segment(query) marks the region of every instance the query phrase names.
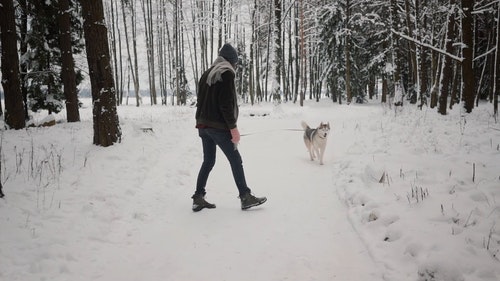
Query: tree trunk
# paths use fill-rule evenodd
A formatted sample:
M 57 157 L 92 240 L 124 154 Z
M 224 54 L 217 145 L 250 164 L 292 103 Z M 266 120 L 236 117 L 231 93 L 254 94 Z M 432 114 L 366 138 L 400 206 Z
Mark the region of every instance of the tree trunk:
M 429 71 L 431 67 L 429 63 L 429 52 L 427 48 L 419 46 L 420 62 L 420 71 L 418 76 L 419 78 L 419 89 L 418 87 L 419 93 L 420 104 L 419 106 L 422 110 L 423 105 L 427 103 L 427 97 L 430 79 L 429 75 Z M 427 24 L 428 16 L 426 13 L 422 13 L 422 18 L 423 16 L 421 28 L 422 31 L 428 29 Z M 419 31 L 418 36 L 419 42 L 422 38 L 421 33 L 423 32 Z M 421 6 L 426 6 L 428 1 L 424 1 Z
M 294 95 L 293 101 L 294 103 L 297 101 L 299 94 L 300 71 L 300 56 L 299 39 L 298 37 L 300 33 L 299 30 L 299 20 L 300 18 L 299 5 L 296 1 L 295 6 L 295 16 L 294 31 L 296 35 L 295 42 L 295 48 L 294 46 L 295 54 L 295 73 L 293 89 Z
M 1 57 L 2 85 L 4 90 L 5 108 L 5 121 L 7 126 L 14 129 L 20 129 L 25 127 L 25 113 L 23 105 L 23 101 L 20 84 L 19 67 L 19 59 L 17 49 L 17 40 L 15 20 L 15 12 L 12 0 L 0 0 L 0 27 Z
M 371 73 L 370 75 L 369 73 L 368 90 L 368 95 L 370 100 L 374 98 L 373 97 L 375 94 L 376 79 L 375 74 Z
M 475 92 L 474 74 L 473 65 L 473 47 L 474 47 L 472 27 L 473 27 L 473 22 L 472 13 L 474 4 L 474 0 L 462 0 L 462 11 L 463 15 L 462 22 L 462 30 L 463 46 L 462 51 L 463 55 L 462 68 L 462 73 L 463 85 L 462 91 L 465 103 L 464 102 L 464 107 L 467 113 L 471 113 L 474 106 Z
M 117 114 L 116 103 L 115 88 L 110 60 L 110 54 L 107 35 L 107 29 L 105 23 L 102 0 L 81 0 L 83 19 L 84 17 L 84 30 L 88 65 L 92 90 L 94 135 L 93 140 L 93 144 L 107 147 L 121 140 L 121 131 Z
M 301 59 L 299 70 L 297 75 L 300 75 L 300 85 L 301 85 L 299 94 L 300 96 L 300 106 L 303 106 L 304 104 L 306 88 L 307 83 L 306 82 L 306 71 L 307 63 L 305 35 L 305 21 L 304 0 L 300 0 L 300 4 L 299 8 L 300 18 L 300 54 L 299 56 Z
M 164 24 L 159 24 L 158 29 L 158 36 L 157 34 L 158 42 L 158 48 L 157 46 L 158 51 L 159 75 L 159 85 L 161 100 L 161 104 L 164 105 L 166 104 L 166 70 L 165 63 L 166 65 L 165 54 L 165 31 L 166 25 Z M 157 4 L 157 9 L 159 17 L 159 23 L 163 23 L 166 21 L 165 11 L 164 4 L 165 6 L 164 0 L 160 0 Z
M 122 13 L 125 38 L 127 50 L 130 74 L 132 78 L 134 85 L 134 89 L 136 97 L 136 106 L 140 106 L 139 83 L 138 73 L 137 60 L 136 50 L 135 23 L 135 18 L 134 14 L 135 14 L 134 6 L 130 6 L 132 18 L 131 21 L 133 22 L 131 23 L 133 46 L 134 60 L 132 60 L 132 55 L 130 50 L 130 46 L 128 34 L 129 34 L 128 29 L 125 8 L 126 3 L 122 0 L 121 5 Z M 130 5 L 134 5 L 131 2 Z
M 442 115 L 446 115 L 447 111 L 447 102 L 450 90 L 450 87 L 453 70 L 452 60 L 449 55 L 444 55 L 443 59 L 441 80 L 440 85 L 440 91 L 438 112 L 442 114 Z M 445 38 L 445 52 L 448 54 L 452 54 L 453 48 L 453 41 L 454 29 L 455 19 L 454 21 L 455 13 L 455 0 L 450 0 L 450 10 L 448 15 L 448 19 L 447 30 Z
M 400 93 L 398 92 L 402 91 L 403 85 L 401 82 L 400 63 L 400 57 L 399 59 L 400 51 L 400 43 L 397 37 L 391 32 L 391 42 L 392 64 L 393 69 L 392 72 L 392 78 L 394 95 L 401 94 L 401 103 L 404 98 L 402 92 Z M 389 9 L 390 13 L 391 26 L 394 30 L 398 30 L 399 24 L 399 19 L 397 9 L 398 11 L 398 5 L 396 0 L 390 0 L 390 5 Z
M 283 64 L 283 57 L 282 26 L 281 22 L 282 20 L 282 0 L 274 0 L 274 48 L 274 52 L 275 62 L 274 60 L 275 74 L 274 72 L 275 78 L 273 82 L 274 86 L 272 90 L 273 94 L 273 99 L 276 101 L 280 101 L 281 99 L 282 84 L 281 83 Z
M 117 72 L 119 71 L 119 76 L 118 74 L 119 80 L 116 82 L 119 83 L 116 87 L 118 92 L 118 96 L 119 100 L 117 102 L 118 105 L 121 105 L 123 101 L 124 89 L 124 75 L 123 62 L 122 47 L 121 32 L 119 22 L 119 11 L 118 4 L 119 3 L 115 2 L 116 19 L 116 23 L 118 38 L 118 56 L 119 64 Z
M 432 59 L 431 57 L 432 63 L 432 78 L 433 76 L 432 84 L 433 82 L 430 92 L 430 108 L 435 108 L 438 104 L 438 100 L 439 82 L 441 78 L 441 72 L 439 68 L 439 67 L 442 63 L 442 60 L 440 56 L 436 51 L 432 51 Z
M 62 68 L 61 72 L 61 76 L 64 87 L 64 93 L 66 106 L 67 118 L 68 122 L 80 122 L 76 77 L 75 68 L 75 63 L 73 57 L 71 37 L 71 24 L 69 4 L 69 0 L 59 0 L 59 16 L 58 16 L 60 36 L 59 37 L 59 44 L 61 51 Z
M 288 29 L 288 46 L 287 48 L 288 50 L 287 67 L 283 67 L 283 75 L 282 75 L 284 83 L 284 92 L 285 102 L 292 100 L 292 86 L 294 82 L 293 69 L 293 53 L 292 55 L 293 45 L 292 38 L 296 37 L 293 33 L 292 23 L 292 19 L 287 23 Z M 284 53 L 283 51 L 283 55 L 284 57 Z
M 174 75 L 174 70 L 175 66 L 173 62 L 175 61 L 175 49 L 173 45 L 173 40 L 170 29 L 169 24 L 170 20 L 164 20 L 165 28 L 165 38 L 166 42 L 165 44 L 164 54 L 165 58 L 164 59 L 166 68 L 165 72 L 167 88 L 170 89 L 174 89 L 174 82 L 173 78 L 175 74 Z M 170 15 L 169 11 L 164 10 L 165 15 L 164 18 L 167 19 L 167 14 Z M 169 104 L 168 103 L 167 97 L 165 97 L 165 105 Z M 172 95 L 172 100 L 171 104 L 173 105 L 174 99 Z M 174 31 L 175 26 L 173 26 L 172 29 Z M 165 96 L 168 96 L 167 92 Z
M 388 90 L 388 86 L 387 79 L 384 74 L 384 76 L 382 78 L 382 87 L 381 102 L 383 103 L 387 103 Z
M 409 88 L 414 88 L 416 85 L 418 80 L 417 79 L 418 68 L 417 59 L 416 44 L 412 41 L 408 41 L 410 61 L 411 61 L 411 70 L 410 68 L 411 75 L 409 79 Z M 411 10 L 409 0 L 405 0 L 406 19 L 408 31 L 408 35 L 413 38 L 415 37 L 414 31 L 414 27 L 411 18 Z M 415 0 L 415 6 L 418 10 L 418 0 Z M 416 13 L 416 17 L 420 16 Z
M 496 44 L 495 59 L 494 82 L 494 94 L 493 98 L 494 110 L 494 114 L 498 119 L 498 98 L 500 94 L 500 89 L 499 91 L 500 85 L 500 2 L 498 3 L 497 4 L 497 25 Z
M 218 33 L 218 48 L 217 48 L 219 51 L 223 44 L 223 25 L 225 25 L 224 15 L 223 10 L 225 5 L 225 1 L 223 0 L 219 0 L 219 15 L 218 20 L 219 18 Z
M 346 31 L 345 45 L 344 43 L 345 49 L 344 48 L 345 56 L 345 83 L 347 100 L 347 104 L 350 104 L 352 100 L 351 81 L 351 70 L 350 49 L 350 38 L 349 34 L 350 34 L 349 28 L 350 14 L 350 1 L 346 0 L 346 20 L 345 18 L 347 33 Z
M 117 1 L 113 0 L 110 0 L 110 12 L 109 12 L 111 20 L 110 19 L 111 28 L 111 32 L 110 36 L 111 42 L 111 51 L 113 55 L 114 73 L 117 97 L 117 105 L 121 104 L 123 96 L 121 84 L 120 80 L 122 76 L 121 55 L 121 40 L 119 39 L 120 35 L 120 29 L 118 23 L 118 16 L 115 17 L 116 12 L 115 11 L 115 6 L 117 9 Z M 120 45 L 117 50 L 117 43 L 119 43 Z M 120 53 L 120 56 L 117 55 Z
M 255 70 L 255 75 L 256 79 L 254 84 L 255 86 L 255 92 L 256 100 L 260 102 L 263 101 L 263 97 L 261 83 L 261 69 L 260 67 L 261 63 L 261 58 L 262 58 L 261 54 L 261 50 L 257 47 L 258 48 L 254 48 L 256 65 Z M 257 33 L 257 38 L 256 42 L 258 42 L 259 35 Z
M 136 7 L 134 3 L 134 1 L 130 1 L 131 13 L 131 17 L 132 41 L 133 53 L 134 65 L 133 63 L 134 71 L 135 75 L 133 76 L 134 80 L 134 88 L 136 100 L 136 106 L 140 106 L 142 102 L 142 97 L 140 93 L 140 86 L 138 61 L 137 46 L 137 21 L 135 16 L 137 11 L 136 12 Z
M 121 5 L 121 12 L 123 23 L 125 42 L 127 53 L 126 65 L 128 65 L 127 69 L 125 70 L 127 74 L 127 91 L 126 104 L 128 104 L 128 99 L 130 91 L 130 75 L 134 76 L 135 75 L 131 66 L 132 61 L 131 60 L 131 56 L 129 39 L 128 35 L 127 22 L 125 14 L 125 3 L 122 1 L 120 1 Z M 123 100 L 120 100 L 120 104 L 122 104 Z M 117 22 L 119 22 L 118 19 Z
M 180 29 L 180 22 L 179 15 L 180 13 L 179 0 L 175 0 L 174 15 L 174 33 L 173 35 L 174 39 L 175 59 L 174 57 L 175 75 L 175 96 L 177 99 L 177 103 L 179 104 L 181 92 L 180 89 L 180 49 L 179 51 L 180 45 L 179 41 Z M 172 101 L 172 105 L 174 105 L 174 101 L 175 99 L 173 97 Z
M 449 108 L 451 110 L 455 104 L 459 103 L 460 101 L 460 85 L 461 83 L 460 78 L 461 80 L 460 71 L 460 67 L 458 63 L 454 62 L 453 65 L 453 73 L 452 75 L 453 79 L 451 85 L 451 94 Z
M 266 61 L 265 73 L 264 90 L 265 101 L 268 101 L 268 82 L 270 67 L 272 67 L 271 63 L 270 62 L 270 53 L 271 45 L 270 47 L 272 35 L 272 25 L 268 24 L 267 40 Z M 273 15 L 274 7 L 273 3 L 270 0 L 269 5 L 269 20 L 271 20 Z
M 155 50 L 154 43 L 153 15 L 152 14 L 152 5 L 151 0 L 142 0 L 141 4 L 143 15 L 146 43 L 147 60 L 148 66 L 148 79 L 149 83 L 150 103 L 152 106 L 157 104 L 155 69 L 155 61 L 156 59 L 154 51 Z
M 155 53 L 155 47 L 154 42 L 155 42 L 153 18 L 153 5 L 151 0 L 148 0 L 149 7 L 148 11 L 149 17 L 149 26 L 150 36 L 149 34 L 151 45 L 151 56 L 152 58 L 150 64 L 151 62 L 151 81 L 150 90 L 153 101 L 153 104 L 157 104 L 156 80 L 156 71 L 155 62 L 157 58 L 157 56 Z
M 192 28 L 193 35 L 189 36 L 193 38 L 192 48 L 190 58 L 191 56 L 191 60 L 193 75 L 193 79 L 195 82 L 195 93 L 198 93 L 198 88 L 197 90 L 198 85 L 197 81 L 199 81 L 199 67 L 200 63 L 199 56 L 199 50 L 197 46 L 198 44 L 198 34 L 200 34 L 200 29 L 199 31 L 200 26 L 197 26 L 196 21 L 196 14 L 194 9 L 192 9 L 191 12 L 192 21 L 193 29 Z M 191 7 L 195 7 L 195 3 L 191 3 Z M 188 36 L 188 40 L 189 42 L 189 38 Z
M 249 92 L 251 105 L 254 105 L 255 101 L 255 94 L 256 75 L 254 70 L 255 60 L 254 55 L 254 51 L 256 44 L 256 20 L 257 4 L 257 0 L 254 0 L 254 5 L 251 14 L 251 20 L 252 18 L 251 27 L 251 40 L 250 44 L 249 65 Z
M 28 36 L 27 38 L 28 30 L 28 16 L 30 3 L 26 0 L 18 0 L 21 9 L 20 13 L 20 27 L 19 25 L 20 33 L 20 37 L 19 41 L 20 47 L 20 56 L 27 54 L 28 48 Z M 28 89 L 26 81 L 27 77 L 28 69 L 28 63 L 28 61 L 20 62 L 20 71 L 21 91 L 24 103 L 25 120 L 29 120 L 28 107 L 28 98 L 27 100 L 28 93 Z M 0 112 L 1 114 L 1 107 Z

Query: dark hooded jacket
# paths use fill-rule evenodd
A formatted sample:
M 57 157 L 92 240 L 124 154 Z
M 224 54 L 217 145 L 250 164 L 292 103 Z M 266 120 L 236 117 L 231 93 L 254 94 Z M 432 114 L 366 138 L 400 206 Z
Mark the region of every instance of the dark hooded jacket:
M 206 127 L 222 129 L 234 129 L 237 125 L 238 109 L 236 93 L 234 81 L 235 77 L 234 68 L 228 68 L 229 63 L 220 56 L 209 69 L 205 71 L 200 79 L 198 87 L 196 118 L 196 127 L 201 128 Z

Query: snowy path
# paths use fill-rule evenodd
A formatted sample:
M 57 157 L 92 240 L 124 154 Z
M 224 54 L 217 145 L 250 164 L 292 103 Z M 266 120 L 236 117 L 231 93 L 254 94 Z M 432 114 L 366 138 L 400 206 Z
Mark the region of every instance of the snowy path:
M 332 183 L 332 157 L 327 158 L 325 166 L 309 161 L 302 139 L 302 133 L 276 129 L 289 127 L 293 120 L 271 119 L 265 123 L 254 118 L 242 118 L 240 125 L 242 132 L 251 134 L 242 138 L 240 147 L 249 184 L 255 194 L 268 197 L 268 202 L 261 207 L 245 211 L 240 210 L 236 191 L 227 161 L 219 150 L 218 160 L 209 180 L 207 199 L 217 204 L 217 208 L 194 213 L 190 210 L 191 198 L 199 164 L 189 162 L 201 157 L 200 144 L 189 113 L 169 128 L 154 127 L 155 134 L 151 136 L 151 146 L 143 148 L 147 157 L 154 157 L 156 164 L 152 167 L 141 167 L 140 159 L 136 159 L 139 166 L 124 172 L 144 175 L 132 180 L 139 184 L 126 216 L 133 219 L 122 221 L 115 236 L 120 237 L 121 243 L 107 245 L 108 249 L 94 250 L 97 264 L 103 266 L 90 277 L 94 280 L 318 280 L 382 280 L 375 265 L 347 219 L 345 207 L 338 199 Z M 293 142 L 294 151 L 280 149 L 280 143 Z M 245 154 L 245 146 L 260 153 Z
M 0 280 L 19 281 L 115 281 L 263 280 L 394 281 L 404 280 L 499 281 L 498 252 L 499 190 L 499 129 L 486 109 L 464 117 L 458 109 L 448 116 L 441 116 L 432 111 L 409 108 L 397 113 L 375 104 L 338 107 L 326 99 L 320 103 L 312 102 L 303 107 L 291 104 L 275 107 L 271 105 L 241 106 L 239 127 L 243 136 L 240 146 L 248 182 L 256 196 L 268 196 L 268 202 L 258 208 L 242 211 L 227 161 L 221 153 L 209 180 L 207 200 L 217 204 L 217 208 L 196 213 L 191 212 L 192 195 L 202 156 L 200 141 L 194 128 L 193 108 L 168 106 L 118 107 L 124 140 L 108 149 L 92 145 L 92 107 L 82 109 L 82 122 L 74 124 L 61 123 L 54 127 L 2 132 L 2 177 L 6 197 L 0 200 Z M 314 127 L 321 121 L 330 121 L 332 128 L 324 166 L 309 160 L 299 128 L 302 119 Z M 409 196 L 418 187 L 430 191 L 425 198 Z M 492 238 L 490 248 L 485 248 L 484 242 L 488 235 Z M 476 182 L 470 173 L 474 164 L 477 168 Z M 385 171 L 387 182 L 378 182 Z M 142 131 L 142 127 L 152 127 L 154 132 Z

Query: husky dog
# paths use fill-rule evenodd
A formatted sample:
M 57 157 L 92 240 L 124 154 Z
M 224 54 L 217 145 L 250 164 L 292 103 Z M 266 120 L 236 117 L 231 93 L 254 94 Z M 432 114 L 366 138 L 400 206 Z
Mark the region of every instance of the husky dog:
M 320 164 L 323 165 L 323 160 L 325 149 L 326 149 L 327 139 L 330 129 L 330 124 L 321 122 L 317 128 L 313 129 L 308 126 L 303 120 L 301 124 L 304 130 L 304 134 L 303 136 L 305 144 L 309 152 L 311 161 L 312 161 L 316 158 L 319 158 Z

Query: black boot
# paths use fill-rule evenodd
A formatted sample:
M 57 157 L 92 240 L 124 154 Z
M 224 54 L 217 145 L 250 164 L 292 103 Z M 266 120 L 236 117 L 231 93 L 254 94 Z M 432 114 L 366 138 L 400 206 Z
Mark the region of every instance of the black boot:
M 200 195 L 194 195 L 192 196 L 193 202 L 192 210 L 195 212 L 201 211 L 204 208 L 210 208 L 208 209 L 216 208 L 216 205 L 208 202 L 204 199 L 204 196 Z
M 244 210 L 260 205 L 266 202 L 268 198 L 264 197 L 256 197 L 250 193 L 248 193 L 240 197 L 241 203 L 241 209 Z

